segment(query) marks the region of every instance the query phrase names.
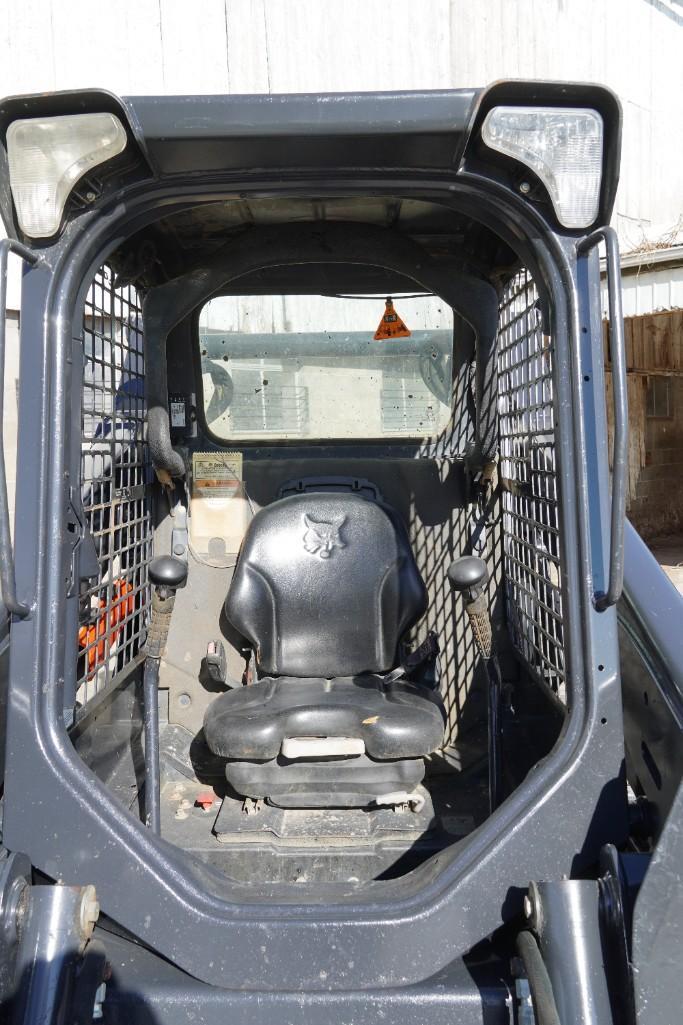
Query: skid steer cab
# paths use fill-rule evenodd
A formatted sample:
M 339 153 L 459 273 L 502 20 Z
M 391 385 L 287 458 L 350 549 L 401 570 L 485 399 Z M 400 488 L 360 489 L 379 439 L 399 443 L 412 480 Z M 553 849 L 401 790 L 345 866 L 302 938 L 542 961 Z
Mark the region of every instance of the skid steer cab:
M 0 293 L 5 306 L 8 265 L 22 264 L 16 503 L 12 522 L 1 450 L 2 711 L 6 721 L 0 886 L 0 1018 L 22 1023 L 237 1023 L 471 1025 L 665 1024 L 683 997 L 670 950 L 683 921 L 677 871 L 683 834 L 681 601 L 624 518 L 629 449 L 617 238 L 609 225 L 618 177 L 621 111 L 611 92 L 592 85 L 501 82 L 488 89 L 417 93 L 120 99 L 101 90 L 8 98 L 0 104 L 0 205 L 8 237 L 0 245 Z M 599 261 L 604 248 L 612 381 L 606 410 Z

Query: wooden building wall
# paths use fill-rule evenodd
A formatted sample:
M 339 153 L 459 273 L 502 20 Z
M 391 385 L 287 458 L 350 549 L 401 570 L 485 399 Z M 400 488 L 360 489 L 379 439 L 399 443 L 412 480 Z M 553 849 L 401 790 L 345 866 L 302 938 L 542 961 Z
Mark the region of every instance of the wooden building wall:
M 629 451 L 629 481 L 627 512 L 635 527 L 648 540 L 683 531 L 683 310 L 678 309 L 625 318 L 630 438 Z M 604 324 L 604 343 L 610 452 L 613 442 L 613 425 L 611 395 L 611 379 L 608 323 Z

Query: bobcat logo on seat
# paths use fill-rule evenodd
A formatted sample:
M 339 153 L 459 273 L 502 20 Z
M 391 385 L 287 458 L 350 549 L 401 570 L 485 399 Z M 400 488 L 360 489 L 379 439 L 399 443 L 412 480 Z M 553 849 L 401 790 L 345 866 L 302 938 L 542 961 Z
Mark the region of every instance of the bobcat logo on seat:
M 319 554 L 321 559 L 328 559 L 335 548 L 343 548 L 347 546 L 341 538 L 339 532 L 346 520 L 346 516 L 333 517 L 331 521 L 315 521 L 305 513 L 304 522 L 307 528 L 303 538 L 304 549 L 311 554 Z

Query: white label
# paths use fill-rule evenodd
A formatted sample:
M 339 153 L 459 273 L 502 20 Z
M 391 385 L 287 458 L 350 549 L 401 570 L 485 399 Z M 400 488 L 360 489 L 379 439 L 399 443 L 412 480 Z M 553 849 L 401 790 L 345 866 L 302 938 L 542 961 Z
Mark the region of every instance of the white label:
M 186 427 L 185 406 L 185 401 L 170 401 L 170 408 L 171 426 L 175 428 L 178 427 Z
M 193 457 L 193 478 L 192 491 L 193 497 L 213 498 L 224 497 L 231 497 L 242 492 L 242 453 L 236 452 L 194 452 Z

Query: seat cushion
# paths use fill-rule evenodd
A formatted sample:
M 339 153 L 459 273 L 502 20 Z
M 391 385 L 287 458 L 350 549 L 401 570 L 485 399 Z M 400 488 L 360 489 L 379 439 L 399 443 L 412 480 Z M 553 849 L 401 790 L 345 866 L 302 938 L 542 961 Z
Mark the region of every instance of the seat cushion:
M 349 493 L 303 493 L 280 499 L 259 511 L 249 525 L 225 604 L 226 615 L 231 624 L 254 648 L 260 672 L 277 676 L 337 678 L 372 672 L 385 672 L 397 665 L 398 643 L 406 631 L 423 615 L 426 607 L 426 591 L 414 560 L 405 528 L 391 508 Z
M 331 680 L 287 678 L 265 679 L 255 684 L 222 694 L 206 709 L 204 731 L 208 746 L 214 754 L 230 759 L 258 761 L 272 760 L 280 754 L 284 739 L 303 737 L 361 738 L 364 742 L 366 755 L 376 760 L 421 758 L 439 747 L 443 741 L 444 721 L 443 705 L 438 695 L 404 680 L 388 680 L 376 675 Z
M 392 794 L 411 794 L 423 779 L 425 768 L 424 760 L 420 758 L 385 761 L 374 761 L 366 755 L 344 758 L 288 760 L 280 756 L 269 761 L 261 762 L 229 760 L 226 765 L 226 778 L 235 791 L 242 796 L 254 799 L 267 799 L 270 804 L 285 808 L 330 808 L 367 807 Z

